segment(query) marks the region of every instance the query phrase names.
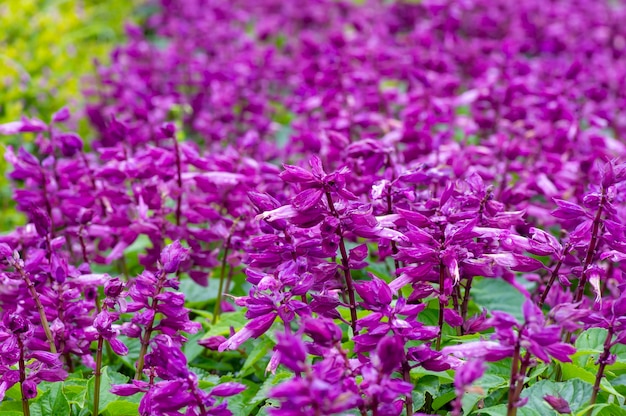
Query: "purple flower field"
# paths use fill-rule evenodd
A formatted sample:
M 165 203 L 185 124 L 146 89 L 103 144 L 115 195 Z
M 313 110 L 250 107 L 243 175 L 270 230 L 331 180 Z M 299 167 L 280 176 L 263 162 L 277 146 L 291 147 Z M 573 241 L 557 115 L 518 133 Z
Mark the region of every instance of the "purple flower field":
M 0 126 L 0 134 L 25 145 L 6 150 L 15 204 L 28 223 L 0 236 L 0 416 L 30 415 L 113 416 L 227 415 L 486 416 L 626 415 L 626 77 L 626 2 L 609 0 L 149 0 L 141 25 L 127 25 L 127 43 L 118 47 L 85 85 L 86 107 L 76 114 L 63 107 L 48 121 L 29 116 Z M 84 138 L 73 132 L 80 121 L 92 124 L 94 135 Z

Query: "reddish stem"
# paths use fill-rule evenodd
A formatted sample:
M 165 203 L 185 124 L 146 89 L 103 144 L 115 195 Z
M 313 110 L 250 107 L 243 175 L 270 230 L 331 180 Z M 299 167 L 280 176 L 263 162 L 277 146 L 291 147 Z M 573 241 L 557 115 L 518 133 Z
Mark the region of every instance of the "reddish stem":
M 614 332 L 612 324 L 608 329 L 604 344 L 604 349 L 602 354 L 599 358 L 599 367 L 596 376 L 589 405 L 592 406 L 596 403 L 597 397 L 599 393 L 601 381 L 604 373 L 607 362 L 610 356 L 610 349 L 612 345 L 613 332 Z M 586 415 L 591 416 L 593 409 L 590 409 Z
M 19 349 L 19 370 L 20 384 L 20 388 L 22 399 L 22 404 L 23 414 L 26 416 L 30 416 L 29 401 L 26 393 L 24 390 L 24 383 L 26 379 L 25 361 L 24 352 L 24 347 L 23 342 L 20 334 L 16 334 L 17 341 Z
M 348 293 L 351 319 L 351 325 L 354 335 L 357 335 L 356 323 L 357 319 L 356 308 L 356 301 L 354 291 L 354 287 L 349 264 L 349 258 L 345 246 L 342 228 L 340 224 L 337 229 L 337 234 L 339 237 L 339 247 L 342 259 L 341 258 Z M 326 196 L 330 211 L 335 218 L 339 219 L 339 216 L 335 208 L 330 192 L 326 192 Z
M 150 309 L 154 310 L 154 314 L 145 330 L 144 335 L 141 339 L 141 347 L 137 364 L 137 368 L 135 376 L 135 380 L 140 380 L 141 378 L 147 352 L 153 329 L 157 310 L 158 301 L 155 297 L 161 293 L 166 279 L 166 275 L 163 271 L 159 271 L 160 275 L 158 279 Z
M 595 254 L 598 242 L 598 234 L 601 223 L 601 218 L 604 206 L 606 202 L 606 191 L 603 187 L 600 202 L 592 227 L 592 233 L 590 242 L 587 253 L 584 260 L 581 278 L 574 298 L 574 302 L 580 302 L 582 299 L 587 281 L 587 270 Z
M 176 163 L 177 175 L 177 183 L 179 192 L 176 203 L 176 225 L 180 225 L 181 218 L 182 204 L 182 196 L 183 192 L 182 185 L 182 171 L 180 153 L 178 142 L 176 138 L 177 137 L 173 137 L 173 143 L 174 141 Z

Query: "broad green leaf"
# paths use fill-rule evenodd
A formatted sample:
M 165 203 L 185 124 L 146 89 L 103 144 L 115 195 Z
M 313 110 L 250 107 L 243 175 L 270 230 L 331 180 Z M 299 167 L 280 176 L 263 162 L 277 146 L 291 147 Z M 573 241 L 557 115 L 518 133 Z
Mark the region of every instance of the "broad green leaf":
M 473 413 L 473 415 L 488 416 L 507 416 L 507 406 L 504 404 L 492 407 L 481 409 Z M 525 406 L 518 409 L 517 412 L 517 416 L 544 416 L 544 415 L 536 411 Z
M 9 413 L 12 412 L 18 412 L 21 416 L 22 412 L 22 405 L 21 401 L 9 400 L 5 400 L 1 402 L 0 403 L 0 415 L 4 415 Z
M 119 340 L 125 344 L 128 349 L 128 354 L 124 356 L 117 357 L 123 362 L 123 364 L 131 370 L 134 371 L 136 367 L 135 366 L 136 361 L 138 358 L 141 347 L 141 343 L 139 339 L 123 336 L 119 336 Z
M 411 373 L 411 378 L 414 384 L 414 388 L 412 394 L 414 406 L 415 409 L 418 409 L 424 406 L 426 400 L 425 396 L 427 392 L 431 397 L 436 397 L 440 387 L 441 386 L 439 378 L 433 375 L 425 375 L 414 381 L 415 377 Z
M 252 369 L 254 365 L 262 359 L 267 356 L 268 351 L 274 346 L 274 342 L 267 337 L 263 337 L 252 350 L 249 354 L 240 371 L 240 377 L 244 377 L 250 374 L 248 370 Z
M 624 395 L 626 394 L 626 374 L 625 374 L 610 380 L 611 385 L 621 394 Z
M 208 332 L 206 332 L 202 338 L 205 338 L 213 336 L 220 335 L 228 336 L 230 333 L 230 328 L 233 327 L 235 331 L 239 330 L 249 321 L 244 315 L 245 311 L 240 311 L 226 313 L 221 315 L 217 323 L 209 328 Z
M 577 416 L 588 416 L 590 410 L 592 410 L 591 416 L 626 416 L 626 410 L 619 406 L 615 404 L 603 403 L 595 403 L 594 405 L 588 406 L 584 408 L 573 414 Z
M 214 303 L 217 297 L 218 285 L 216 284 L 211 284 L 207 287 L 200 286 L 191 279 L 181 279 L 179 290 L 185 295 L 186 305 L 192 308 L 202 309 L 206 305 L 209 303 Z
M 103 414 L 106 416 L 135 416 L 138 414 L 138 410 L 139 404 L 123 400 L 115 401 L 109 403 L 104 410 Z
M 138 274 L 142 272 L 144 268 L 139 262 L 139 255 L 146 252 L 147 248 L 152 246 L 152 243 L 149 238 L 145 235 L 139 235 L 135 241 L 128 247 L 124 251 L 124 267 L 126 268 L 126 272 L 132 276 Z
M 502 387 L 507 388 L 509 381 L 505 378 L 487 373 L 474 383 L 472 393 L 466 393 L 462 399 L 462 406 L 464 414 L 470 414 L 472 410 L 478 402 L 489 394 L 493 389 L 502 388 Z M 475 390 L 483 390 L 483 393 L 476 393 Z
M 364 270 L 373 274 L 379 278 L 389 283 L 392 278 L 392 274 L 395 267 L 391 258 L 387 258 L 385 262 L 376 261 L 371 262 Z
M 421 376 L 430 375 L 434 376 L 438 378 L 442 384 L 449 383 L 453 382 L 454 378 L 453 371 L 451 370 L 440 372 L 438 372 L 427 370 L 422 367 L 417 367 L 410 370 L 410 374 L 412 379 L 416 378 L 420 378 Z
M 593 371 L 597 368 L 595 362 L 598 356 L 603 353 L 605 340 L 607 335 L 607 330 L 602 328 L 592 328 L 582 332 L 577 338 L 575 344 L 577 351 L 572 358 L 580 366 Z M 616 363 L 606 367 L 608 371 L 613 371 L 626 370 L 626 345 L 618 344 L 611 348 L 611 353 L 617 357 Z
M 282 382 L 292 378 L 294 373 L 288 372 L 278 372 L 269 376 L 261 386 L 257 392 L 250 400 L 250 405 L 255 407 L 261 404 L 266 400 L 270 390 Z
M 113 372 L 107 367 L 103 367 L 102 370 L 100 390 L 100 394 L 99 409 L 106 409 L 109 404 L 119 400 L 120 398 L 110 392 L 111 386 L 114 384 L 124 384 L 128 382 L 129 378 L 119 373 Z M 94 401 L 95 381 L 95 376 L 92 376 L 87 383 L 86 400 L 85 407 L 92 410 Z M 128 397 L 123 400 L 131 401 L 134 399 Z
M 87 384 L 88 380 L 79 376 L 78 374 L 72 373 L 63 383 L 63 391 L 70 405 L 76 405 L 79 407 L 83 407 L 85 401 Z
M 573 379 L 562 382 L 555 382 L 551 380 L 542 380 L 523 390 L 521 394 L 521 398 L 528 398 L 528 402 L 524 407 L 535 410 L 540 414 L 546 416 L 556 416 L 560 415 L 543 399 L 547 395 L 561 397 L 567 401 L 573 412 L 577 411 L 587 404 L 591 396 L 592 390 L 592 385 L 584 381 L 576 379 Z
M 20 387 L 19 383 L 15 383 L 11 388 L 6 391 L 5 396 L 5 400 L 8 398 L 21 402 L 21 397 L 22 399 Z
M 561 363 L 562 376 L 564 380 L 572 380 L 579 379 L 584 381 L 589 384 L 594 385 L 596 375 L 590 371 L 584 368 L 578 366 L 572 363 Z M 625 397 L 617 391 L 604 377 L 600 384 L 601 390 L 605 391 L 616 396 L 616 397 L 623 398 Z
M 512 359 L 511 358 L 507 358 L 496 362 L 487 363 L 488 368 L 486 373 L 494 375 L 498 375 L 504 378 L 510 378 L 511 371 Z
M 438 391 L 438 395 L 434 399 L 432 405 L 433 409 L 437 410 L 441 408 L 445 405 L 451 402 L 456 397 L 456 393 L 452 386 L 446 386 Z M 448 389 L 450 391 L 445 391 L 444 389 Z
M 182 349 L 185 355 L 188 362 L 191 362 L 202 353 L 206 349 L 197 343 L 199 339 L 203 338 L 203 333 L 199 332 L 188 337 L 187 343 L 183 344 Z
M 247 389 L 241 393 L 233 397 L 228 398 L 228 408 L 235 416 L 246 416 L 252 413 L 254 409 L 258 406 L 258 403 L 254 403 L 250 400 L 259 392 L 259 384 L 246 380 L 240 380 L 239 382 L 246 385 Z
M 70 413 L 70 406 L 66 397 L 63 392 L 63 387 L 61 382 L 49 383 L 45 391 L 30 403 L 30 412 L 31 416 L 65 415 Z
M 503 280 L 492 278 L 484 278 L 475 280 L 471 290 L 471 294 L 475 303 L 481 307 L 485 308 L 489 311 L 502 311 L 510 314 L 520 321 L 523 321 L 522 306 L 526 299 L 523 294 L 511 285 Z
M 2 410 L 0 407 L 0 416 L 22 416 L 25 414 L 21 411 L 23 410 L 15 411 L 17 410 Z M 20 405 L 20 410 L 21 408 L 21 403 Z

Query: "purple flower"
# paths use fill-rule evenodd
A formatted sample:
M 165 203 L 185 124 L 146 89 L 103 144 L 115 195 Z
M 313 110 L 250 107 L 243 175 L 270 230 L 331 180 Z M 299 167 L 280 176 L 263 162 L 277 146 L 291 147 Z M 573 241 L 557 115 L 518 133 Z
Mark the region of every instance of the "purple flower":
M 390 375 L 400 364 L 404 358 L 404 347 L 401 341 L 398 337 L 385 337 L 380 340 L 377 345 L 375 359 L 372 360 L 373 364 L 379 368 L 382 374 Z
M 165 273 L 172 273 L 176 272 L 179 268 L 180 264 L 189 258 L 189 250 L 183 247 L 177 239 L 175 242 L 165 247 L 162 252 L 160 257 L 160 261 L 162 265 L 163 269 Z
M 246 389 L 246 386 L 239 383 L 233 382 L 227 382 L 219 385 L 215 387 L 211 390 L 210 395 L 213 396 L 223 397 L 232 396 L 240 393 Z
M 278 342 L 275 348 L 280 354 L 280 363 L 297 373 L 305 371 L 305 364 L 307 353 L 306 348 L 300 339 L 293 335 L 285 333 L 278 333 L 277 336 Z
M 485 373 L 486 367 L 484 363 L 478 360 L 469 360 L 463 365 L 457 368 L 454 379 L 454 384 L 457 394 L 461 394 Z
M 250 321 L 236 334 L 220 345 L 218 351 L 223 351 L 229 349 L 233 350 L 239 348 L 239 346 L 252 337 L 257 338 L 268 330 L 272 325 L 277 317 L 277 313 L 270 313 L 265 315 L 255 318 Z
M 556 411 L 560 414 L 571 414 L 571 410 L 567 401 L 561 397 L 557 396 L 545 395 L 544 400 Z

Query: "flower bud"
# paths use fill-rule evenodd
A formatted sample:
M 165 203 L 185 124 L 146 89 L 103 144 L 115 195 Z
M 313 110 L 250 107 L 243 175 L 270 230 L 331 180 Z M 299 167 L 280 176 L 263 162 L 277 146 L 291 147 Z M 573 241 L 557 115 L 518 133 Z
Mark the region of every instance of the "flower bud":
M 173 273 L 177 271 L 179 267 L 181 262 L 185 261 L 189 256 L 189 250 L 185 248 L 180 244 L 179 240 L 176 240 L 175 242 L 165 247 L 162 252 L 160 257 L 160 261 L 162 265 L 164 273 Z

